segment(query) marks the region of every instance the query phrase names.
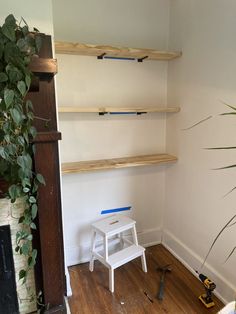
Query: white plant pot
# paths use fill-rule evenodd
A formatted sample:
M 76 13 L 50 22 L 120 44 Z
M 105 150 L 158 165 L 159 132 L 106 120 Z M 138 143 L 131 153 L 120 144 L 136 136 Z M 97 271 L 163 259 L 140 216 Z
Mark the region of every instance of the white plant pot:
M 16 280 L 17 292 L 19 307 L 19 312 L 22 314 L 26 314 L 30 313 L 35 312 L 37 307 L 35 297 L 33 301 L 31 296 L 36 294 L 35 289 L 35 281 L 34 274 L 33 270 L 29 272 L 26 286 L 24 283 L 22 286 L 22 281 L 19 281 L 19 271 L 26 268 L 27 263 L 27 259 L 26 257 L 15 252 L 16 242 L 16 231 L 20 230 L 20 226 L 17 221 L 24 211 L 25 207 L 25 202 L 23 198 L 17 199 L 13 205 L 9 199 L 3 198 L 5 199 L 0 199 L 0 225 L 10 225 L 11 233 L 11 239 L 13 252 L 13 256 L 16 276 Z

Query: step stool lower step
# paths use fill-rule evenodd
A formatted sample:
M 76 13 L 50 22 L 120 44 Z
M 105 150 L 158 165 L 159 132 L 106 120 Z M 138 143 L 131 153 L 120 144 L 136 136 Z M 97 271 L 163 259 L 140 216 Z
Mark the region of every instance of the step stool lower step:
M 108 261 L 108 263 L 112 269 L 115 269 L 128 262 L 140 256 L 144 253 L 145 249 L 142 247 L 138 245 L 132 245 L 128 247 L 109 256 Z

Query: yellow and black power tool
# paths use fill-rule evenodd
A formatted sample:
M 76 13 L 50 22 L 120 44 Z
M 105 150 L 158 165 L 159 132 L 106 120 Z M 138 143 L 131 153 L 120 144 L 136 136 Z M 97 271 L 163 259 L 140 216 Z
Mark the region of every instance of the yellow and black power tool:
M 216 287 L 215 283 L 209 279 L 209 278 L 202 274 L 199 274 L 197 271 L 200 280 L 202 281 L 206 290 L 206 293 L 199 296 L 199 300 L 206 306 L 204 307 L 210 308 L 214 306 L 215 304 L 212 298 L 212 293 L 213 291 Z

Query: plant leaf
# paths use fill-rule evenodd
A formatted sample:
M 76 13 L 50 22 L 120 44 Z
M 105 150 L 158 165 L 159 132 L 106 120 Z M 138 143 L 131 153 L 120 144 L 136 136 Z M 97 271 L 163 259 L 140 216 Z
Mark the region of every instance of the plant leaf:
M 226 259 L 224 263 L 226 263 L 236 250 L 236 246 L 235 246 Z
M 25 19 L 21 16 L 21 18 L 26 26 L 28 26 L 28 25 Z
M 224 102 L 223 102 L 225 105 L 232 109 L 236 111 L 236 107 L 235 107 Z
M 8 80 L 8 76 L 3 72 L 1 72 L 0 75 L 0 84 L 2 82 L 6 82 Z
M 23 156 L 18 156 L 17 160 L 17 164 L 24 170 L 29 169 L 31 169 L 32 165 L 32 160 L 30 156 L 28 155 L 21 155 Z
M 218 168 L 214 168 L 213 170 L 219 170 L 232 168 L 236 167 L 236 164 L 234 164 L 232 165 L 226 166 Z
M 236 111 L 236 107 L 235 107 L 224 102 L 222 103 L 224 104 L 228 107 L 234 110 L 235 111 Z M 223 113 L 219 115 L 232 115 L 236 114 L 236 112 L 229 112 L 227 113 Z
M 28 236 L 26 238 L 27 240 L 32 241 L 33 239 L 33 235 L 32 234 L 28 234 Z
M 33 204 L 31 208 L 31 215 L 33 220 L 36 218 L 37 214 L 37 212 L 38 208 L 36 204 Z
M 191 129 L 196 126 L 212 118 L 214 116 L 210 115 L 212 116 L 209 116 L 203 119 L 189 127 L 182 129 L 183 131 Z
M 14 42 L 16 40 L 15 31 L 15 27 L 13 25 L 4 23 L 2 27 L 2 32 L 10 41 Z
M 36 203 L 36 200 L 34 196 L 30 196 L 29 201 L 29 202 L 33 204 L 34 203 Z
M 203 262 L 200 268 L 201 270 L 205 264 L 207 259 L 213 248 L 216 242 L 225 229 L 227 228 L 236 217 L 236 215 L 234 215 L 224 226 L 217 235 L 213 241 L 213 242 L 210 247 L 210 248 L 207 253 Z
M 16 24 L 16 20 L 13 14 L 11 14 L 7 16 L 5 20 L 5 24 L 14 26 L 15 28 Z
M 7 108 L 11 105 L 14 99 L 14 91 L 9 89 L 6 89 L 4 92 L 4 100 Z
M 40 174 L 37 174 L 36 177 L 39 182 L 40 183 L 44 185 L 46 185 L 44 177 Z
M 26 109 L 27 111 L 32 110 L 33 110 L 33 105 L 31 101 L 29 100 L 27 100 L 26 103 Z
M 33 249 L 32 253 L 28 260 L 28 266 L 31 268 L 35 265 L 36 261 L 37 254 L 37 250 L 35 249 Z
M 36 230 L 37 228 L 35 224 L 35 223 L 32 222 L 30 225 L 30 228 Z
M 228 225 L 228 229 L 229 228 L 236 224 L 236 221 L 232 223 L 233 224 Z
M 29 178 L 26 177 L 22 179 L 22 185 L 25 189 L 25 187 L 30 187 L 31 186 L 31 182 L 30 182 Z
M 15 252 L 19 252 L 20 248 L 21 247 L 17 246 L 16 245 Z
M 23 77 L 22 73 L 18 70 L 19 69 L 14 66 L 9 64 L 6 67 L 6 71 L 9 77 L 10 82 L 14 83 L 22 79 Z
M 22 31 L 25 36 L 29 33 L 29 29 L 28 25 L 26 25 L 22 27 Z
M 26 85 L 24 81 L 20 81 L 17 83 L 17 87 L 20 92 L 22 96 L 24 96 L 26 92 Z
M 236 113 L 236 112 L 229 112 L 227 113 L 223 113 L 219 115 L 235 115 Z
M 229 146 L 227 147 L 218 147 L 206 148 L 204 149 L 211 150 L 217 150 L 232 149 L 236 149 L 236 146 Z
M 18 136 L 17 140 L 20 145 L 23 146 L 25 145 L 25 140 L 23 136 Z
M 25 241 L 21 247 L 21 253 L 26 256 L 29 254 L 30 248 L 30 243 L 31 242 L 27 241 L 26 242 Z
M 32 258 L 36 259 L 37 255 L 37 250 L 35 249 L 33 249 L 32 254 Z
M 20 269 L 19 276 L 19 280 L 20 280 L 26 277 L 26 272 L 23 268 L 21 271 Z
M 3 146 L 0 146 L 0 155 L 3 159 L 7 160 L 9 156 L 6 150 Z
M 33 126 L 31 127 L 30 128 L 29 133 L 31 134 L 33 138 L 35 138 L 37 134 L 37 131 L 35 127 Z
M 23 119 L 23 116 L 22 115 L 17 109 L 14 108 L 10 110 L 11 115 L 14 121 L 18 126 Z
M 20 51 L 25 52 L 27 52 L 29 49 L 29 45 L 25 39 L 24 38 L 20 38 L 17 42 L 17 46 L 19 47 Z
M 225 197 L 235 190 L 236 188 L 235 186 L 234 188 L 233 188 L 222 197 Z
M 29 89 L 31 84 L 31 78 L 29 74 L 26 74 L 25 78 L 25 82 L 27 87 L 27 89 Z
M 10 196 L 12 200 L 14 200 L 18 197 L 20 196 L 21 192 L 21 190 L 19 186 L 15 185 L 11 185 L 8 190 Z

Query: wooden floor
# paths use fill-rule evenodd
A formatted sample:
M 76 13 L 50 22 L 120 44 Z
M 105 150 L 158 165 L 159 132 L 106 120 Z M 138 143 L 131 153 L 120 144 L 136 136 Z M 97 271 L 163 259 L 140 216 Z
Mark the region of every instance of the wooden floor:
M 174 257 L 162 246 L 160 245 L 147 248 L 146 253 L 148 273 L 143 273 L 141 269 L 141 263 L 139 258 L 115 270 L 115 290 L 114 294 L 110 293 L 108 289 L 108 269 L 99 262 L 95 261 L 95 268 L 92 274 L 88 268 L 88 263 L 70 267 L 70 273 L 73 295 L 69 300 L 70 308 L 72 314 L 87 314 L 91 313 L 96 314 L 124 314 L 161 313 L 182 314 L 180 313 L 193 314 L 217 313 L 223 305 L 217 298 L 213 298 L 216 304 L 212 309 L 207 309 L 198 301 L 198 296 L 204 292 L 203 284 L 198 280 Z M 171 263 L 172 272 L 167 274 L 164 296 L 164 300 L 162 302 L 156 299 L 159 285 L 160 274 L 156 268 Z

